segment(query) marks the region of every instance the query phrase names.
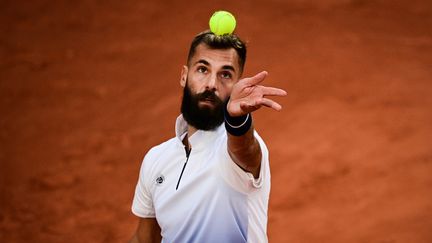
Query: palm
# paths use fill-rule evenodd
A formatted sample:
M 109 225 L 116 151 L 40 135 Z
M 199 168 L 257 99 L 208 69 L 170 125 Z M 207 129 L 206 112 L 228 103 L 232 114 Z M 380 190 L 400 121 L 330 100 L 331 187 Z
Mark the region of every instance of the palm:
M 250 78 L 246 78 L 242 79 L 234 85 L 231 94 L 230 100 L 227 107 L 227 110 L 231 116 L 241 116 L 253 112 L 258 109 L 264 106 L 277 110 L 279 110 L 282 108 L 279 104 L 272 100 L 266 97 L 271 96 L 285 96 L 286 92 L 281 89 L 259 85 L 265 78 L 267 76 L 267 72 L 264 71 Z

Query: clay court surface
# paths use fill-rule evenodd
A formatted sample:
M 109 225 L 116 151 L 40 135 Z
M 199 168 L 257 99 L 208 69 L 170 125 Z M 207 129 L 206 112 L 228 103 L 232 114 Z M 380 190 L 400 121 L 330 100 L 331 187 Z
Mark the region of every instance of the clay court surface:
M 182 90 L 179 84 L 181 66 L 185 63 L 188 46 L 194 35 L 207 28 L 208 17 L 216 10 L 225 9 L 235 13 L 238 21 L 237 33 L 249 42 L 249 55 L 244 75 L 249 76 L 266 69 L 270 74 L 264 84 L 280 87 L 288 91 L 288 97 L 276 99 L 284 106 L 282 112 L 260 110 L 254 114 L 255 126 L 269 147 L 272 173 L 272 189 L 269 210 L 268 236 L 271 243 L 357 242 L 362 243 L 432 243 L 432 3 L 427 0 L 395 1 L 330 0 L 322 1 L 220 1 L 216 4 L 197 1 L 9 1 L 0 2 L 0 242 L 126 242 L 136 229 L 137 218 L 131 214 L 130 208 L 142 158 L 151 147 L 174 136 L 174 121 L 178 114 Z

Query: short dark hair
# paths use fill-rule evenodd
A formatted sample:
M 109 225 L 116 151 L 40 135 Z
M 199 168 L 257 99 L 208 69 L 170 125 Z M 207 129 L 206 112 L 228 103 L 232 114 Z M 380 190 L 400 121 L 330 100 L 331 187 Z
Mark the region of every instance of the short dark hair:
M 234 34 L 216 35 L 212 32 L 210 30 L 206 30 L 206 31 L 199 33 L 193 40 L 190 47 L 187 61 L 188 65 L 194 55 L 196 50 L 197 46 L 202 43 L 206 44 L 209 48 L 214 49 L 227 49 L 234 48 L 238 56 L 238 60 L 240 68 L 240 75 L 243 71 L 246 59 L 246 55 L 247 51 L 246 45 L 238 36 Z

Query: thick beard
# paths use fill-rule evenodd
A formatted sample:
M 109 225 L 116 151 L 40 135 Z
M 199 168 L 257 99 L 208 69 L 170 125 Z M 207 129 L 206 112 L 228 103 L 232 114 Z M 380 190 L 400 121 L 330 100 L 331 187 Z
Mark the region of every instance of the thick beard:
M 208 131 L 214 130 L 222 124 L 224 120 L 224 114 L 223 109 L 224 103 L 214 92 L 207 90 L 202 93 L 197 94 L 193 94 L 188 86 L 187 81 L 183 91 L 183 95 L 181 107 L 181 111 L 186 122 L 190 125 L 199 130 L 203 130 Z M 206 99 L 212 100 L 214 107 L 200 107 L 199 102 Z

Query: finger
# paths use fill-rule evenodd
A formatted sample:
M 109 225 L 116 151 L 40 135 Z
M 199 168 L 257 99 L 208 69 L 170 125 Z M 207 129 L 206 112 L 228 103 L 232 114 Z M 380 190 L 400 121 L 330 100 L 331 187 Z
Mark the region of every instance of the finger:
M 284 90 L 277 88 L 272 87 L 268 87 L 262 86 L 262 91 L 264 96 L 286 96 L 287 94 L 288 93 Z
M 249 113 L 256 110 L 260 108 L 262 106 L 257 102 L 259 101 L 253 101 L 253 103 L 243 102 L 240 103 L 240 106 L 242 110 L 247 112 L 248 113 Z
M 263 71 L 250 78 L 245 78 L 244 80 L 244 84 L 247 86 L 251 86 L 256 85 L 263 81 L 266 77 L 268 74 L 268 72 L 267 71 Z
M 282 106 L 276 102 L 270 99 L 264 98 L 262 98 L 259 102 L 259 104 L 273 109 L 279 111 L 282 109 Z

